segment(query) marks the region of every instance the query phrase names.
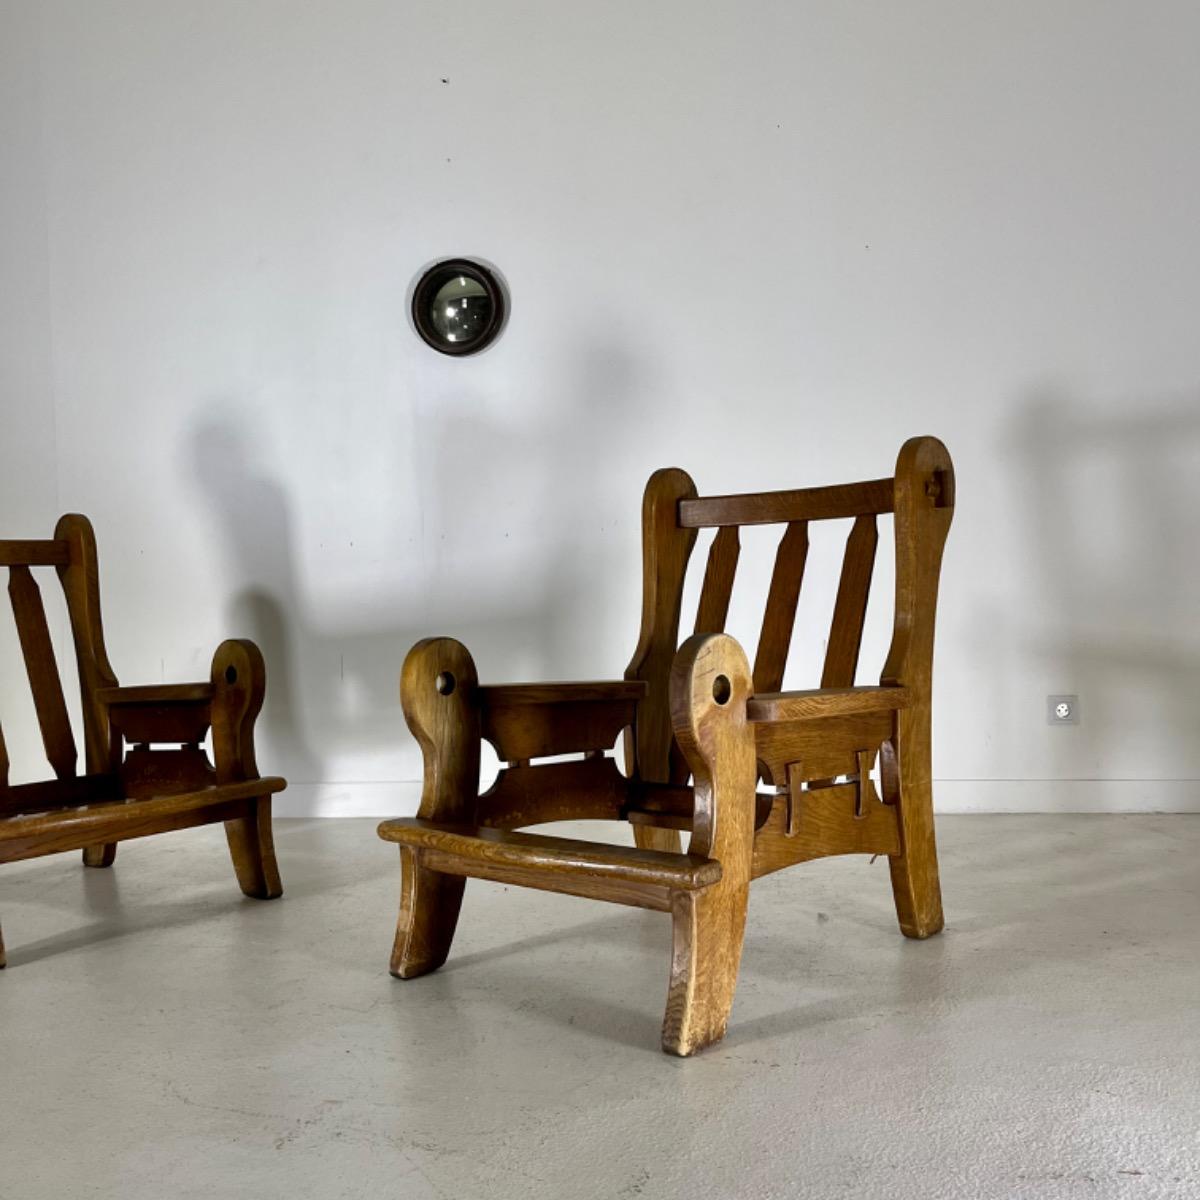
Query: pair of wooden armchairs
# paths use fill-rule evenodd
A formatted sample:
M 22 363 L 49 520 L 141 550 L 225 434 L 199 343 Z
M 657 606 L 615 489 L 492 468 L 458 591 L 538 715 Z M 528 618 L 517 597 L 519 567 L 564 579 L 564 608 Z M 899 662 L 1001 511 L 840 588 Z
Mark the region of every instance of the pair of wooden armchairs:
M 904 444 L 893 477 L 854 484 L 748 495 L 700 497 L 686 472 L 667 468 L 650 477 L 643 503 L 643 613 L 638 646 L 623 681 L 481 686 L 468 650 L 450 637 L 419 641 L 403 663 L 402 711 L 425 756 L 419 816 L 383 822 L 379 836 L 400 844 L 402 905 L 391 961 L 392 974 L 408 979 L 435 970 L 448 956 L 468 876 L 670 912 L 675 935 L 662 1044 L 669 1053 L 688 1055 L 723 1037 L 736 985 L 751 880 L 821 855 L 856 853 L 888 856 L 899 923 L 905 936 L 924 939 L 942 929 L 930 776 L 931 670 L 939 565 L 954 506 L 954 470 L 944 445 L 928 436 Z M 244 893 L 264 899 L 281 893 L 271 836 L 270 797 L 286 783 L 257 775 L 252 731 L 266 685 L 262 657 L 249 641 L 227 641 L 217 649 L 208 683 L 119 688 L 103 647 L 94 538 L 85 517 L 66 516 L 49 542 L 0 542 L 24 658 L 53 781 L 11 786 L 0 736 L 0 863 L 79 848 L 88 866 L 110 866 L 119 840 L 222 821 Z M 810 521 L 851 519 L 819 689 L 780 692 L 807 555 Z M 737 641 L 723 633 L 739 556 L 740 526 L 783 525 L 753 668 Z M 878 538 L 877 517 L 894 514 L 895 594 L 893 637 L 879 686 L 854 686 Z M 82 692 L 86 770 L 81 776 L 33 566 L 56 567 L 66 595 Z M 636 846 L 612 845 L 517 832 L 526 825 L 597 818 L 629 822 Z M 678 644 L 684 580 L 699 528 L 714 527 L 693 636 Z M 492 787 L 480 795 L 480 747 L 486 739 L 505 764 Z M 626 772 L 608 753 L 624 732 Z M 211 727 L 213 762 L 201 746 Z

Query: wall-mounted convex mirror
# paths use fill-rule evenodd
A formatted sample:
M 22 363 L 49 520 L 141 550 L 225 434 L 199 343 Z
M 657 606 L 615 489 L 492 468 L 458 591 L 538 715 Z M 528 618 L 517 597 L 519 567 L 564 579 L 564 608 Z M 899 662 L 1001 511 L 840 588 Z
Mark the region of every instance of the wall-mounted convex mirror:
M 415 287 L 412 302 L 412 317 L 418 333 L 427 344 L 441 353 L 459 356 L 476 353 L 490 344 L 500 332 L 505 318 L 506 300 L 501 283 L 492 271 L 475 261 L 464 259 L 452 259 L 437 263 L 424 273 Z

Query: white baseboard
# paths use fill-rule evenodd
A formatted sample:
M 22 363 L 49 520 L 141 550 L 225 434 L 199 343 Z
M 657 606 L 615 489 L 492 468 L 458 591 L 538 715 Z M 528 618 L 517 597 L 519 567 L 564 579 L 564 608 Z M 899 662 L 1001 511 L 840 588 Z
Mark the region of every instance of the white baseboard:
M 940 780 L 935 783 L 935 808 L 940 813 L 1126 813 L 1133 812 L 1200 813 L 1200 780 Z M 413 815 L 417 809 L 422 785 L 416 781 L 294 784 L 274 800 L 274 813 L 281 817 L 360 817 L 379 818 Z
M 317 783 L 290 783 L 286 791 L 273 799 L 273 814 L 280 817 L 356 817 L 383 818 L 416 815 L 422 787 L 420 781 L 396 781 L 391 782 Z
M 935 810 L 944 813 L 1200 813 L 1200 780 L 1073 780 L 940 780 L 934 784 Z

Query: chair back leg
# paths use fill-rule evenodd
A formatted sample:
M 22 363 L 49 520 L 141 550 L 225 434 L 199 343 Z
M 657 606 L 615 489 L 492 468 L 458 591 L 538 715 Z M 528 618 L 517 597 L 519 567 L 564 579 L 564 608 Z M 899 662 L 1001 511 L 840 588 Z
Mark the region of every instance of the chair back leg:
M 633 825 L 635 845 L 640 849 L 671 853 L 681 853 L 681 839 L 679 831 L 674 829 L 645 825 Z
M 274 899 L 283 893 L 273 842 L 270 795 L 256 798 L 247 802 L 248 811 L 246 816 L 225 822 L 226 837 L 239 886 L 246 896 L 258 899 Z
M 82 854 L 82 860 L 85 866 L 93 868 L 106 868 L 112 866 L 116 858 L 117 843 L 106 843 L 84 848 Z
M 885 802 L 896 804 L 899 818 L 901 853 L 888 857 L 898 922 L 905 937 L 925 939 L 941 931 L 944 923 L 933 815 L 930 742 L 930 712 L 926 705 L 897 713 L 897 732 L 894 748 L 884 744 L 882 770 Z
M 955 482 L 953 465 L 946 447 L 934 437 L 919 437 L 905 442 L 898 457 L 894 482 L 896 562 L 896 600 L 895 631 L 880 683 L 906 686 L 916 702 L 898 712 L 894 744 L 884 747 L 882 771 L 886 801 L 898 805 L 901 853 L 889 858 L 898 919 L 905 936 L 923 939 L 939 932 L 944 926 L 933 821 L 931 747 L 932 672 L 937 593 L 943 550 L 954 512 Z

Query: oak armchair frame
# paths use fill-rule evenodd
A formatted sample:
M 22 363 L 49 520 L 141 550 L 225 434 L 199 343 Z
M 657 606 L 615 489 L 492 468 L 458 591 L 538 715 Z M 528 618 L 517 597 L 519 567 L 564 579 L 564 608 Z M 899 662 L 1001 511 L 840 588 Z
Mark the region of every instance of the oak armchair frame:
M 223 821 L 238 883 L 245 895 L 266 900 L 282 893 L 272 838 L 271 796 L 287 786 L 281 777 L 259 777 L 252 733 L 265 693 L 265 670 L 260 650 L 249 640 L 226 640 L 215 650 L 208 682 L 120 687 L 105 650 L 101 617 L 96 544 L 91 522 L 80 514 L 60 518 L 51 541 L 0 540 L 0 565 L 9 567 L 9 593 L 45 752 L 55 779 L 10 786 L 8 754 L 0 731 L 0 864 L 81 848 L 86 867 L 111 867 L 119 841 Z M 64 591 L 79 676 L 86 772 L 77 774 L 78 755 L 41 595 L 32 567 L 55 567 Z M 202 746 L 211 727 L 213 763 Z M 3 940 L 0 936 L 0 968 L 6 964 Z
M 762 875 L 821 856 L 854 853 L 888 856 L 899 927 L 910 938 L 924 939 L 943 929 L 931 792 L 930 737 L 932 655 L 940 562 L 954 507 L 954 473 L 949 453 L 937 439 L 923 436 L 904 443 L 892 477 L 860 483 L 769 493 L 701 498 L 685 471 L 662 469 L 650 478 L 643 501 L 643 607 L 640 639 L 624 681 L 481 686 L 469 651 L 451 637 L 419 641 L 404 661 L 400 685 L 404 715 L 424 754 L 425 775 L 418 817 L 385 821 L 378 833 L 401 847 L 402 901 L 390 970 L 405 980 L 434 971 L 448 956 L 467 876 L 669 911 L 675 935 L 661 1045 L 669 1054 L 690 1055 L 724 1036 L 737 979 L 750 883 Z M 807 552 L 809 521 L 851 518 L 820 689 L 780 692 Z M 740 525 L 784 524 L 753 669 L 737 641 L 723 632 L 738 559 Z M 878 686 L 853 686 L 877 542 L 877 515 L 894 512 L 896 586 L 892 643 Z M 631 822 L 636 848 L 515 832 L 523 826 L 584 817 Z M 685 571 L 700 527 L 718 527 L 709 553 L 693 637 L 678 642 Z M 486 738 L 506 765 L 489 791 L 479 794 L 480 744 Z M 605 754 L 625 729 L 627 775 Z M 580 759 L 538 764 L 535 759 L 569 753 Z M 680 850 L 680 831 L 691 832 L 687 853 Z M 870 776 L 878 758 L 880 790 Z

